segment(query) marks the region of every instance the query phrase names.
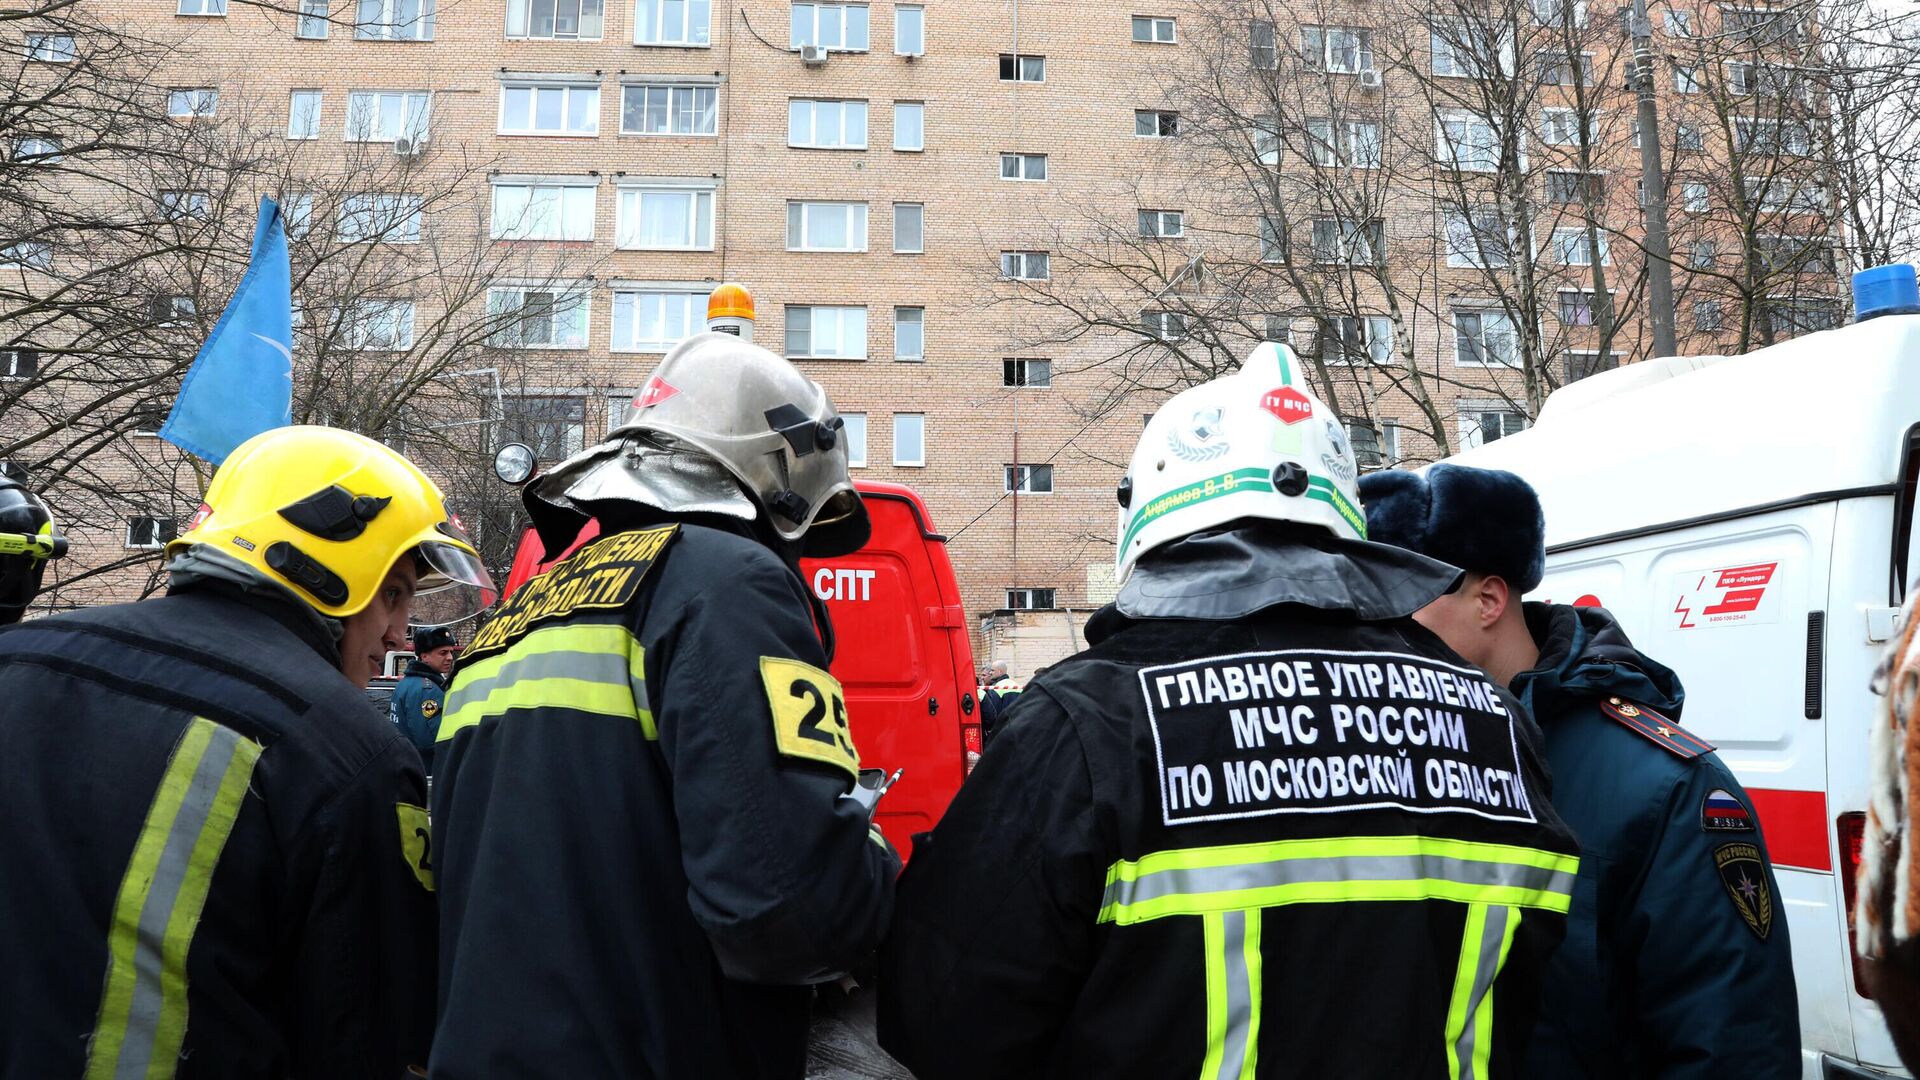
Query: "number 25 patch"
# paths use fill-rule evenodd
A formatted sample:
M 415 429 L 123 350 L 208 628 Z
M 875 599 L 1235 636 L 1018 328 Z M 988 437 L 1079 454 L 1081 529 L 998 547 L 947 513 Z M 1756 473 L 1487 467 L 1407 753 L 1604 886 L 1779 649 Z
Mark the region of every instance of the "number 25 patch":
M 844 769 L 858 779 L 859 761 L 848 726 L 846 704 L 841 685 L 831 674 L 799 661 L 762 656 L 759 663 L 770 706 L 777 748 L 782 755 L 810 760 Z

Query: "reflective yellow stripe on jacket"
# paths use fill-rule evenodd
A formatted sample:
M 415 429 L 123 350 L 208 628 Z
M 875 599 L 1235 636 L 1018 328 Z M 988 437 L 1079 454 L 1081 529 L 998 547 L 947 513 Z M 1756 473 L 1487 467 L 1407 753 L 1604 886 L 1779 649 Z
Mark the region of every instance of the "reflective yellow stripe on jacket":
M 236 820 L 262 747 L 232 730 L 200 717 L 190 722 L 176 744 L 137 839 L 117 895 L 108 936 L 108 966 L 95 1030 L 89 1043 L 85 1080 L 161 1080 L 175 1076 L 188 1018 L 186 962 L 216 866 Z
M 1122 926 L 1165 917 L 1200 916 L 1206 952 L 1208 1043 L 1200 1080 L 1250 1080 L 1255 1076 L 1261 1001 L 1260 926 L 1265 908 L 1301 903 L 1446 900 L 1467 904 L 1468 914 L 1445 1031 L 1450 1080 L 1485 1080 L 1492 1042 L 1493 984 L 1506 959 L 1524 908 L 1567 913 L 1578 868 L 1578 857 L 1527 847 L 1421 836 L 1359 836 L 1166 850 L 1111 865 L 1097 921 Z
M 611 622 L 552 625 L 533 631 L 504 651 L 461 670 L 448 692 L 437 741 L 446 742 L 462 730 L 515 709 L 551 707 L 624 718 L 637 718 L 647 739 L 658 738 L 645 686 L 644 651 L 628 627 Z

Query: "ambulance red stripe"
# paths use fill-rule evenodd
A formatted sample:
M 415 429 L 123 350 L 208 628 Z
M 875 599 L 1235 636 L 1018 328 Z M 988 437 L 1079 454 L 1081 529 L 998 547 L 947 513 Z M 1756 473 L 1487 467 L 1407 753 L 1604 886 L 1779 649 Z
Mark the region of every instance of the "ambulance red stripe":
M 1769 856 L 1777 867 L 1831 872 L 1832 868 L 1829 840 L 1826 829 L 1827 817 L 1824 792 L 1781 789 L 1748 788 L 1747 793 L 1759 817 Z

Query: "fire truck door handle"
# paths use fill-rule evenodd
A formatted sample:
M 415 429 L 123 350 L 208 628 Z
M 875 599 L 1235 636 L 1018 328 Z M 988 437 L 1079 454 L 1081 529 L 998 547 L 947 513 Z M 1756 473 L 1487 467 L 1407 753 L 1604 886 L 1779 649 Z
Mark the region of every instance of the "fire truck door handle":
M 940 707 L 937 697 L 929 696 L 927 704 L 928 708 L 928 714 L 931 716 L 937 715 Z
M 971 716 L 975 709 L 975 702 L 972 693 L 963 693 L 961 700 L 961 708 L 964 715 Z

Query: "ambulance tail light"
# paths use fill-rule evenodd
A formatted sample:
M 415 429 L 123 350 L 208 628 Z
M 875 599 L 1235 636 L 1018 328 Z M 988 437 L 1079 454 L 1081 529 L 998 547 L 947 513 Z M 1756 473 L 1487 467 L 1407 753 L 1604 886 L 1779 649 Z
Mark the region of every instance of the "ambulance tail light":
M 963 748 L 963 777 L 970 774 L 979 762 L 983 747 L 982 727 L 976 723 L 962 723 L 961 732 Z
M 1855 914 L 1857 899 L 1857 875 L 1860 867 L 1864 838 L 1865 813 L 1856 811 L 1841 814 L 1835 823 L 1841 858 L 1841 875 L 1845 907 L 1848 943 L 1856 992 L 1867 999 L 1872 997 L 1864 978 L 1862 961 L 1857 948 Z

